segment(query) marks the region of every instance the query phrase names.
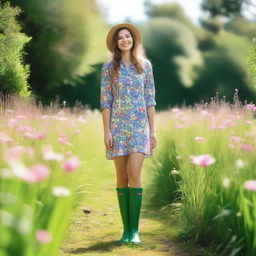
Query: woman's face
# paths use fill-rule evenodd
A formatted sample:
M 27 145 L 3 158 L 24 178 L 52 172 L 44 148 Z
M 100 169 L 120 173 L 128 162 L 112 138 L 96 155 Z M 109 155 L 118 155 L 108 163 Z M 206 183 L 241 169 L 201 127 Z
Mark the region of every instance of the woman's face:
M 128 29 L 123 29 L 119 31 L 118 36 L 117 44 L 119 49 L 122 51 L 128 51 L 132 48 L 133 44 L 133 40 L 132 36 L 129 31 Z

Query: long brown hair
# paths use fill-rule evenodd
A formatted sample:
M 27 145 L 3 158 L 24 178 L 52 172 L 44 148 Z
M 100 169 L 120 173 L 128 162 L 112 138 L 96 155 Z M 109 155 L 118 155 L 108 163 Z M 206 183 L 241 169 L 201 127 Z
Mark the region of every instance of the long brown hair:
M 131 60 L 134 64 L 138 73 L 142 74 L 144 71 L 141 60 L 146 57 L 145 56 L 144 50 L 142 44 L 139 44 L 133 32 L 124 26 L 123 28 L 118 29 L 115 33 L 113 37 L 112 48 L 113 49 L 112 56 L 112 65 L 110 70 L 111 80 L 112 84 L 119 76 L 118 72 L 120 67 L 121 59 L 121 51 L 118 47 L 118 40 L 119 32 L 123 29 L 127 29 L 130 33 L 133 39 L 133 45 L 131 49 Z

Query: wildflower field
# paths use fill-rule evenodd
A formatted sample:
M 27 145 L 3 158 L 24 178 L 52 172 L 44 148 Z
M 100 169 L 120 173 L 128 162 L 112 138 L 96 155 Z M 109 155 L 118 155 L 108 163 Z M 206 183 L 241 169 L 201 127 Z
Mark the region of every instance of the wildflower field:
M 53 107 L 49 110 L 44 111 L 32 103 L 10 97 L 1 101 L 0 142 L 0 151 L 1 159 L 0 163 L 1 183 L 0 201 L 1 207 L 0 214 L 1 244 L 0 255 L 57 255 L 59 248 L 68 225 L 73 208 L 78 201 L 83 191 L 83 184 L 81 180 L 85 162 L 81 156 L 83 152 L 80 148 L 79 138 L 80 130 L 84 128 L 87 121 L 79 115 L 74 115 Z
M 168 208 L 177 221 L 180 228 L 180 238 L 204 245 L 212 246 L 218 255 L 251 255 L 256 255 L 256 131 L 255 114 L 256 108 L 254 104 L 242 104 L 238 98 L 238 91 L 236 90 L 233 104 L 227 103 L 213 99 L 211 103 L 197 105 L 193 108 L 175 108 L 159 115 L 165 116 L 165 130 L 161 135 L 162 142 L 156 156 L 152 161 L 150 180 L 148 206 Z
M 233 104 L 215 100 L 208 104 L 196 105 L 192 108 L 175 108 L 156 113 L 156 121 L 158 141 L 153 157 L 147 160 L 147 167 L 150 174 L 145 182 L 146 188 L 144 207 L 158 209 L 159 214 L 166 214 L 175 219 L 180 233 L 176 236 L 181 240 L 211 247 L 221 256 L 229 256 L 241 255 L 256 256 L 256 140 L 255 105 L 240 102 L 236 91 Z M 24 100 L 8 98 L 0 101 L 0 158 L 0 227 L 1 231 L 0 248 L 0 256 L 14 255 L 25 256 L 59 255 L 59 250 L 68 228 L 73 211 L 82 199 L 86 198 L 86 180 L 83 175 L 90 167 L 91 162 L 98 162 L 103 167 L 106 160 L 102 132 L 100 112 L 74 108 L 70 109 L 55 105 L 45 108 Z M 174 228 L 170 226 L 166 230 Z

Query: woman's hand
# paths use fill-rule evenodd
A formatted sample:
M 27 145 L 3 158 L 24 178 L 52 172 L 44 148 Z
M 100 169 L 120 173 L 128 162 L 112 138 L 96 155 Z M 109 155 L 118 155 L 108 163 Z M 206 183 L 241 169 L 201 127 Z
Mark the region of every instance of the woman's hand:
M 111 151 L 113 150 L 113 141 L 111 132 L 110 131 L 104 134 L 104 143 L 106 148 Z
M 150 132 L 150 148 L 153 149 L 156 147 L 157 143 L 157 139 L 156 132 Z

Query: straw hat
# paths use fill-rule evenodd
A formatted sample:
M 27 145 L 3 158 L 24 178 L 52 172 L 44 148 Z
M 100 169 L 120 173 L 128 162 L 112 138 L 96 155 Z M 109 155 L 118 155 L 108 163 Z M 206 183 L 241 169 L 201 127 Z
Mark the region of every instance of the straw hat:
M 114 35 L 117 30 L 121 28 L 126 28 L 133 32 L 133 33 L 135 37 L 137 42 L 140 44 L 142 43 L 142 38 L 141 33 L 138 29 L 137 27 L 132 24 L 128 23 L 121 23 L 123 24 L 118 24 L 112 27 L 109 31 L 106 38 L 106 43 L 108 48 L 112 53 L 112 44 Z

